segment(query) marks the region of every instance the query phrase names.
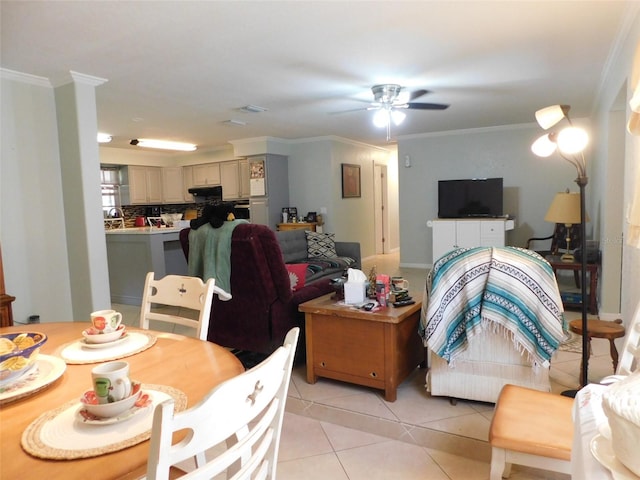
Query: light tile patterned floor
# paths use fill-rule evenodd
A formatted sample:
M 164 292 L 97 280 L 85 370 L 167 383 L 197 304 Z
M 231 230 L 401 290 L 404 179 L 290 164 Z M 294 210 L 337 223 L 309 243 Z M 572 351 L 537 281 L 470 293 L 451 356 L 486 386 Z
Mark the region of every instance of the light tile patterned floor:
M 414 480 L 486 480 L 489 476 L 490 449 L 486 439 L 494 404 L 459 400 L 454 407 L 447 398 L 431 397 L 424 389 L 425 371 L 418 369 L 400 385 L 396 402 L 386 402 L 382 394 L 376 390 L 321 378 L 314 386 L 307 383 L 305 369 L 304 365 L 294 367 L 281 440 L 278 468 L 278 480 L 386 480 L 391 479 Z M 557 393 L 578 386 L 580 354 L 568 352 L 558 352 L 551 369 L 552 389 Z M 363 262 L 365 274 L 374 263 L 379 273 L 406 276 L 413 288 L 421 291 L 426 274 L 426 270 L 398 268 L 398 254 L 390 254 Z M 594 354 L 590 363 L 590 380 L 595 381 L 610 373 L 612 368 L 607 341 L 593 341 Z M 517 480 L 568 479 L 570 476 L 514 465 L 510 479 Z M 113 305 L 123 313 L 127 324 L 138 325 L 139 306 Z M 580 317 L 578 312 L 566 312 L 569 319 Z

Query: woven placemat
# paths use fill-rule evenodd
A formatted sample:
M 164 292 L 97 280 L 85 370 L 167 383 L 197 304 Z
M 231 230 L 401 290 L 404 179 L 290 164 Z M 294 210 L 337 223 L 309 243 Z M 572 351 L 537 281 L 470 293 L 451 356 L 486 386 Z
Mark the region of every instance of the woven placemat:
M 151 347 L 156 343 L 157 339 L 155 334 L 148 332 L 137 331 L 129 334 L 138 337 L 145 337 L 146 343 L 137 342 L 132 345 L 125 343 L 115 345 L 111 348 L 99 349 L 82 349 L 82 340 L 77 340 L 64 344 L 57 348 L 55 354 L 59 355 L 67 364 L 88 364 L 116 360 L 137 354 Z
M 104 435 L 104 445 L 83 449 L 70 449 L 53 447 L 42 440 L 41 434 L 46 425 L 59 415 L 76 406 L 80 407 L 78 400 L 74 400 L 41 415 L 29 425 L 23 433 L 21 440 L 21 445 L 26 452 L 36 457 L 47 459 L 62 460 L 69 460 L 93 457 L 122 450 L 142 442 L 150 438 L 153 413 L 156 405 L 167 397 L 163 395 L 161 399 L 154 399 L 149 418 L 149 428 L 132 436 L 111 441 L 108 435 Z M 185 393 L 172 387 L 163 385 L 143 384 L 142 390 L 151 394 L 152 398 L 155 392 L 162 392 L 175 400 L 175 412 L 183 411 L 187 404 L 187 397 Z M 125 423 L 132 420 L 126 420 L 121 423 L 113 425 L 119 427 L 117 432 L 126 435 Z M 97 432 L 110 426 L 94 425 L 90 427 Z

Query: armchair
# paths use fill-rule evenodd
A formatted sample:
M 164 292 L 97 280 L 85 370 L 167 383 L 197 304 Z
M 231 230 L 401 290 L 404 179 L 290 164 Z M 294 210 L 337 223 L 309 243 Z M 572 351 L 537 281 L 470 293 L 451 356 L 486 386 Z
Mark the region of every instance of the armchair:
M 503 386 L 508 383 L 550 392 L 549 368 L 551 357 L 564 337 L 563 326 L 563 308 L 556 280 L 550 265 L 533 252 L 515 247 L 477 247 L 454 250 L 437 261 L 427 278 L 422 307 L 420 334 L 429 350 L 429 370 L 427 374 L 427 388 L 433 396 L 448 396 L 453 400 L 459 398 L 495 403 Z
M 569 226 L 569 233 L 567 236 L 567 227 L 565 224 L 557 223 L 555 225 L 554 231 L 551 235 L 544 237 L 532 237 L 527 240 L 526 249 L 535 251 L 539 254 L 544 257 L 548 255 L 557 255 L 560 250 L 567 250 L 567 237 L 570 237 L 570 246 L 573 250 L 580 248 L 582 244 L 581 240 L 580 225 L 578 224 Z M 547 240 L 551 240 L 550 246 L 548 250 L 538 250 L 532 246 L 532 243 L 538 241 L 544 241 Z

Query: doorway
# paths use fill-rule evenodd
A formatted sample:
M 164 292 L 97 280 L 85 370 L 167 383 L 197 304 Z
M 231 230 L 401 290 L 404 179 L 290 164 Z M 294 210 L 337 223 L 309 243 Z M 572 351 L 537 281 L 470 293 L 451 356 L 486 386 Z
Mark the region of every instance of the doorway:
M 384 165 L 374 165 L 374 180 L 373 184 L 374 190 L 374 220 L 375 242 L 375 255 L 390 253 L 390 248 L 388 240 L 390 236 L 388 212 L 388 202 L 387 167 Z

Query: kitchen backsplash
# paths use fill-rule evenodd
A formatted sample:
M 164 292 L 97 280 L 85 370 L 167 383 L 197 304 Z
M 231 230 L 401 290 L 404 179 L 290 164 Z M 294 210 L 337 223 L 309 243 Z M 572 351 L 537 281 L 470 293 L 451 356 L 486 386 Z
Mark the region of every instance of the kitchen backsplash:
M 139 216 L 146 216 L 147 208 L 152 205 L 131 205 L 127 206 L 122 206 L 121 208 L 123 212 L 125 221 L 125 228 L 135 227 L 135 219 Z M 197 210 L 197 215 L 200 216 L 205 205 L 204 203 L 193 203 L 191 204 L 163 204 L 161 207 L 161 213 L 183 213 L 187 210 Z

